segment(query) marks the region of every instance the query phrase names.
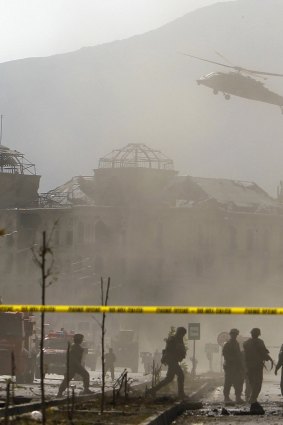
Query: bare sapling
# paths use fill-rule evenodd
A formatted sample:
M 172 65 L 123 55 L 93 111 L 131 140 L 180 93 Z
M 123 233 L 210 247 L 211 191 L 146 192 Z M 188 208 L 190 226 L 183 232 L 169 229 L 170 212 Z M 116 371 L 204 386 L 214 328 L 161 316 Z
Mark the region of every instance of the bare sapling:
M 159 383 L 161 374 L 162 365 L 156 364 L 154 360 L 153 359 L 152 368 L 152 387 L 156 386 Z
M 126 371 L 124 381 L 124 389 L 125 401 L 128 397 L 128 374 Z
M 156 386 L 155 385 L 155 362 L 153 359 L 152 368 L 152 387 Z
M 14 403 L 15 395 L 15 381 L 16 369 L 15 358 L 14 351 L 12 351 L 11 354 L 11 389 L 12 403 Z
M 67 415 L 69 423 L 72 424 L 74 409 L 74 385 L 70 385 L 70 342 L 68 342 L 67 350 L 66 357 L 67 355 L 66 361 L 66 367 L 67 367 L 66 371 L 66 375 L 68 384 L 67 389 Z M 71 398 L 70 395 L 70 387 L 71 389 Z
M 4 421 L 5 425 L 8 425 L 9 423 L 9 414 L 10 396 L 10 389 L 11 381 L 12 380 L 8 379 L 6 385 L 6 395 L 5 412 L 5 419 Z
M 106 331 L 105 326 L 106 315 L 104 311 L 102 315 L 101 332 L 101 351 L 102 373 L 102 379 L 101 400 L 101 414 L 102 414 L 104 410 L 105 400 L 105 335 Z M 102 276 L 101 279 L 101 302 L 102 306 L 107 306 L 109 294 L 110 282 L 110 277 L 108 278 L 106 291 L 105 298 L 104 295 L 104 282 Z
M 115 382 L 113 386 L 113 404 L 115 404 L 119 396 L 120 396 L 120 392 L 126 379 L 127 381 L 127 369 L 124 369 L 120 376 L 118 378 Z M 117 387 L 117 391 L 116 389 Z
M 55 225 L 52 230 L 48 239 L 46 237 L 46 231 L 42 231 L 42 244 L 38 250 L 32 248 L 33 256 L 35 262 L 41 270 L 41 303 L 44 307 L 46 303 L 46 289 L 52 284 L 54 279 L 51 278 L 52 274 L 52 270 L 54 265 L 54 255 L 50 245 L 50 241 L 52 236 Z M 45 325 L 45 313 L 44 311 L 41 312 L 40 353 L 40 381 L 41 395 L 42 417 L 42 424 L 45 425 L 46 423 L 46 416 L 45 393 L 44 378 L 45 374 L 44 361 L 44 345 L 45 333 L 44 329 Z

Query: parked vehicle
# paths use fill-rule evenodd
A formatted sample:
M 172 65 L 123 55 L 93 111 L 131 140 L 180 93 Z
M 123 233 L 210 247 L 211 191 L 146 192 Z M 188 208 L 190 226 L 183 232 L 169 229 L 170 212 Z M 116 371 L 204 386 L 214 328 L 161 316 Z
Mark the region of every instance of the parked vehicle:
M 66 360 L 68 343 L 72 344 L 73 340 L 74 332 L 69 333 L 64 330 L 59 331 L 55 331 L 49 332 L 44 340 L 44 374 L 59 374 L 64 375 L 66 370 Z M 37 354 L 36 364 L 35 377 L 40 380 L 40 353 Z
M 28 313 L 14 312 L 0 312 L 0 375 L 11 375 L 15 374 L 17 383 L 32 383 L 34 379 L 36 360 L 36 345 L 35 322 L 35 317 Z
M 132 330 L 120 330 L 118 334 L 113 338 L 111 340 L 111 346 L 116 357 L 115 367 L 119 367 L 130 368 L 132 372 L 138 372 L 139 356 L 139 347 L 136 333 Z
M 44 341 L 44 374 L 55 374 L 64 375 L 66 371 L 67 357 L 67 353 L 68 343 L 72 344 L 75 331 L 68 332 L 64 330 L 54 331 L 49 332 Z M 37 354 L 36 364 L 35 377 L 40 380 L 40 353 Z M 84 349 L 84 354 L 82 362 L 84 364 L 86 363 L 86 359 L 88 355 L 88 351 L 87 342 L 84 341 L 82 345 Z

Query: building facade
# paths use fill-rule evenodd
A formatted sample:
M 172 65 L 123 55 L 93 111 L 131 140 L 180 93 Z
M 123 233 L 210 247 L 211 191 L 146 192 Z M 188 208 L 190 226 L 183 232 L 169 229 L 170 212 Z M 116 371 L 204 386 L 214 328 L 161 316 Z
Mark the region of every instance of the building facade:
M 160 152 L 140 144 L 130 144 L 101 158 L 93 176 L 75 178 L 42 196 L 33 193 L 24 205 L 2 203 L 0 213 L 0 227 L 5 228 L 6 235 L 0 239 L 1 294 L 6 302 L 13 303 L 40 303 L 40 271 L 32 258 L 42 244 L 42 232 L 46 231 L 54 258 L 51 276 L 52 284 L 47 291 L 47 302 L 62 304 L 100 304 L 100 277 L 111 277 L 111 304 L 177 304 L 181 305 L 206 304 L 246 304 L 264 303 L 263 287 L 277 294 L 283 277 L 283 210 L 281 203 L 271 197 L 254 183 L 228 180 L 179 176 L 175 170 L 173 162 Z M 3 167 L 0 180 L 6 173 Z

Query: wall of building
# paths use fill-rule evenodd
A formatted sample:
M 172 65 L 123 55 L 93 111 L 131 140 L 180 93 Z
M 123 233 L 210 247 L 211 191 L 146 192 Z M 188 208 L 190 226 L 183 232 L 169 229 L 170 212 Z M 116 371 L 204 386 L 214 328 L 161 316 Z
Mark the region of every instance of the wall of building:
M 226 211 L 214 202 L 181 208 L 164 206 L 157 202 L 130 203 L 130 197 L 126 204 L 107 206 L 77 206 L 62 208 L 39 208 L 0 210 L 0 225 L 7 229 L 10 236 L 0 238 L 0 267 L 2 279 L 2 295 L 10 302 L 40 302 L 40 271 L 33 258 L 42 244 L 42 232 L 46 230 L 55 261 L 52 271 L 54 282 L 47 291 L 47 302 L 66 303 L 100 303 L 100 278 L 110 276 L 112 280 L 111 302 L 125 304 L 194 304 L 249 303 L 262 302 L 261 288 L 271 287 L 270 294 L 275 296 L 283 276 L 283 216 L 279 213 L 258 213 Z M 161 185 L 159 179 L 150 195 L 159 193 Z M 141 192 L 146 192 L 149 182 L 143 188 Z
M 0 173 L 0 208 L 21 208 L 30 206 L 35 205 L 38 199 L 38 193 L 37 193 L 39 186 L 40 176 L 34 175 L 16 174 L 4 173 Z
M 141 168 L 102 168 L 95 170 L 94 184 L 95 202 L 98 205 L 110 205 L 115 206 L 119 205 L 134 206 L 142 206 L 149 203 L 152 204 L 160 203 L 160 198 L 162 191 L 171 179 L 175 176 L 176 172 L 172 170 L 162 170 L 151 168 Z

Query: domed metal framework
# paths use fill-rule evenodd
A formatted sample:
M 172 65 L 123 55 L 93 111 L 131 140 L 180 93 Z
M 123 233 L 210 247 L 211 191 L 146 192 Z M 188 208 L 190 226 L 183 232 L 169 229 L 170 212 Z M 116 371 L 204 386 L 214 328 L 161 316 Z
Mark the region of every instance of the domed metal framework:
M 36 175 L 35 165 L 31 163 L 25 158 L 23 154 L 15 150 L 12 150 L 0 144 L 0 173 L 21 174 L 27 174 Z
M 114 150 L 110 153 L 104 157 L 99 160 L 99 168 L 147 168 L 165 170 L 174 170 L 174 165 L 173 161 L 167 157 L 161 152 L 157 150 L 153 150 L 144 144 L 135 143 L 131 143 L 121 149 Z

